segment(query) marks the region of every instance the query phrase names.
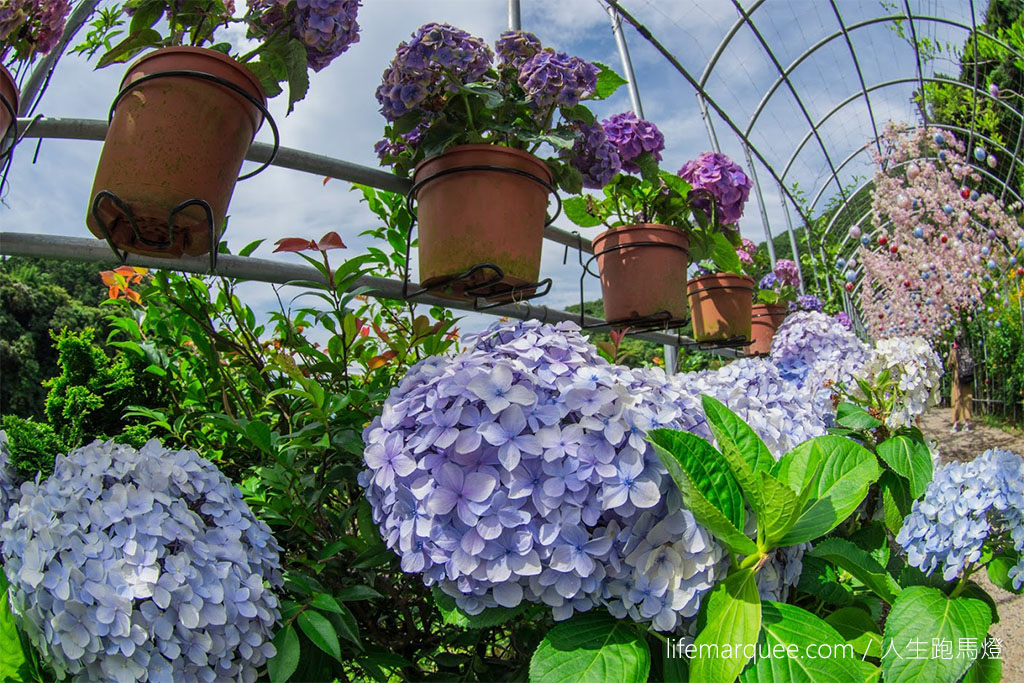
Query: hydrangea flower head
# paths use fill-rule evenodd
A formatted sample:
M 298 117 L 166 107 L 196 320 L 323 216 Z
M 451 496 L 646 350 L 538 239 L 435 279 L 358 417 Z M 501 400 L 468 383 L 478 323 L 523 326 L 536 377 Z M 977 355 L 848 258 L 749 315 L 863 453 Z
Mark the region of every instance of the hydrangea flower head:
M 800 311 L 788 315 L 777 331 L 772 342 L 770 357 L 783 378 L 813 392 L 819 391 L 828 380 L 848 384 L 852 383 L 855 371 L 867 362 L 870 350 L 859 338 L 832 318 L 816 311 Z
M 542 45 L 540 41 L 534 34 L 519 30 L 513 30 L 502 33 L 495 44 L 499 67 L 509 67 L 518 71 L 525 62 L 541 51 Z
M 5 521 L 7 513 L 12 504 L 20 500 L 20 492 L 18 482 L 19 478 L 10 466 L 10 454 L 7 444 L 6 432 L 0 431 L 0 524 Z
M 21 501 L 11 507 L 8 520 L 2 525 L 4 570 L 11 585 L 11 605 L 32 642 L 63 677 L 65 671 L 80 680 L 157 681 L 204 680 L 256 680 L 259 668 L 276 653 L 271 639 L 279 617 L 278 600 L 271 589 L 281 585 L 277 545 L 267 526 L 253 515 L 239 492 L 214 465 L 190 451 L 167 451 L 153 439 L 140 450 L 110 442 L 96 442 L 58 458 L 52 476 L 42 482 L 23 484 Z
M 583 186 L 592 189 L 602 189 L 622 169 L 622 162 L 617 148 L 608 138 L 603 128 L 598 125 L 579 124 L 581 133 L 570 150 L 562 150 L 561 157 L 569 159 L 569 163 L 583 175 Z
M 930 406 L 937 405 L 940 399 L 941 379 L 944 373 L 943 362 L 923 336 L 884 338 L 877 342 L 868 362 L 856 374 L 874 385 L 882 373 L 887 371 L 891 381 L 895 382 L 885 398 L 893 400 L 893 409 L 886 419 L 888 427 L 912 426 L 917 418 Z
M 741 217 L 752 186 L 751 181 L 739 166 L 726 155 L 719 153 L 705 152 L 695 160 L 688 161 L 677 173 L 695 189 L 705 190 L 711 194 L 717 206 L 718 221 L 723 225 L 736 224 Z M 706 212 L 710 212 L 710 207 L 702 197 L 695 201 L 696 206 Z
M 650 153 L 657 161 L 661 161 L 661 152 L 665 147 L 664 136 L 652 122 L 641 119 L 633 112 L 624 112 L 612 116 L 602 122 L 602 126 L 608 138 L 615 146 L 622 160 L 622 168 L 626 171 L 632 173 L 639 173 L 640 169 L 633 161 L 644 152 Z
M 773 269 L 773 272 L 782 284 L 794 287 L 799 287 L 800 283 L 800 275 L 798 266 L 792 259 L 778 259 Z
M 47 54 L 56 46 L 63 32 L 66 20 L 71 10 L 70 0 L 9 0 L 0 5 L 0 61 L 6 61 L 8 50 L 13 50 L 15 59 L 29 59 Z
M 353 44 L 359 41 L 359 26 L 356 20 L 361 0 L 296 0 L 295 31 L 306 47 L 308 65 L 315 71 L 320 71 L 342 54 Z
M 598 70 L 596 66 L 577 57 L 548 48 L 540 51 L 524 62 L 520 69 L 518 80 L 528 99 L 542 112 L 553 106 L 575 106 L 584 98 L 594 93 L 596 89 Z
M 820 299 L 816 296 L 812 294 L 800 295 L 796 300 L 790 304 L 790 310 L 797 310 L 822 312 L 823 305 Z
M 915 502 L 896 539 L 905 551 L 908 563 L 929 575 L 937 569 L 941 569 L 944 580 L 951 581 L 960 576 L 966 567 L 980 559 L 986 542 L 1007 544 L 1020 554 L 1024 549 L 1024 461 L 1019 455 L 1001 449 L 990 449 L 968 463 L 952 462 L 937 469 L 922 498 Z M 1024 585 L 1024 559 L 1009 571 L 1014 588 L 1018 590 Z
M 841 311 L 834 316 L 834 320 L 844 327 L 844 328 L 852 332 L 853 326 L 852 321 L 849 315 L 845 311 Z
M 779 283 L 779 277 L 773 272 L 769 272 L 760 280 L 758 287 L 763 290 L 773 290 Z

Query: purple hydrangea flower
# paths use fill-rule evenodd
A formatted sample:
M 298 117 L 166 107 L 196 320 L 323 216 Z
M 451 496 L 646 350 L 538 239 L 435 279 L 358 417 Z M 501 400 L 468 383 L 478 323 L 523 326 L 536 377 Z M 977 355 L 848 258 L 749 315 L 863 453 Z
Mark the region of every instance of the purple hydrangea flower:
M 517 81 L 527 96 L 539 110 L 544 111 L 554 105 L 563 106 L 575 106 L 582 99 L 592 94 L 596 88 L 598 69 L 592 64 L 577 57 L 571 57 L 565 53 L 553 51 L 549 48 L 537 53 L 522 64 Z
M 852 321 L 849 315 L 845 311 L 837 313 L 834 317 L 834 320 L 844 327 L 844 328 L 852 332 L 853 326 Z
M 502 68 L 508 67 L 518 71 L 525 62 L 541 51 L 542 45 L 540 41 L 534 34 L 523 31 L 505 31 L 495 43 L 495 51 L 498 58 L 498 65 Z
M 779 278 L 774 272 L 770 272 L 761 279 L 759 285 L 759 289 L 766 290 L 774 290 L 779 283 Z
M 603 121 L 602 126 L 608 138 L 615 146 L 622 161 L 622 168 L 631 173 L 639 173 L 641 169 L 632 161 L 645 152 L 649 152 L 657 162 L 661 160 L 661 152 L 665 147 L 664 136 L 653 123 L 639 118 L 632 111 L 614 115 L 610 118 Z
M 602 189 L 622 169 L 622 163 L 617 147 L 609 140 L 602 126 L 580 124 L 581 134 L 575 142 L 571 150 L 562 150 L 561 157 L 569 159 L 569 163 L 582 174 L 584 187 L 592 189 Z
M 820 392 L 826 381 L 839 382 L 849 385 L 853 382 L 855 372 L 869 360 L 870 352 L 867 346 L 850 331 L 830 317 L 816 311 L 800 311 L 788 315 L 773 338 L 770 357 L 783 378 L 813 392 Z
M 387 120 L 394 121 L 410 111 L 417 109 L 432 111 L 440 108 L 444 95 L 456 91 L 458 85 L 477 81 L 492 66 L 493 54 L 486 43 L 464 31 L 446 24 L 429 23 L 423 26 L 415 32 L 409 42 L 403 42 L 398 46 L 395 57 L 383 74 L 382 83 L 376 91 L 376 97 L 381 106 L 381 111 Z
M 321 70 L 337 57 L 344 53 L 351 45 L 359 41 L 359 26 L 357 22 L 357 16 L 361 0 L 296 0 L 297 12 L 295 18 L 295 31 L 306 47 L 308 65 L 315 71 Z
M 70 0 L 9 0 L 0 5 L 0 58 L 6 57 L 8 49 L 14 49 L 16 59 L 29 59 L 47 54 L 56 46 L 63 32 L 66 20 L 71 10 Z
M 253 515 L 239 492 L 217 468 L 191 451 L 166 451 L 153 439 L 141 449 L 99 441 L 57 458 L 53 475 L 44 481 L 23 484 L 21 501 L 12 506 L 1 529 L 3 568 L 11 585 L 11 606 L 28 636 L 62 678 L 68 673 L 79 680 L 160 681 L 235 679 L 254 683 L 265 661 L 276 654 L 271 640 L 279 618 L 278 600 L 271 589 L 281 585 L 277 545 L 267 526 Z
M 821 312 L 823 308 L 823 304 L 819 298 L 812 294 L 808 294 L 799 296 L 796 301 L 790 303 L 789 307 L 791 311 L 799 310 L 804 311 L 812 311 Z
M 790 259 L 778 259 L 773 270 L 774 273 L 782 284 L 794 287 L 800 286 L 800 272 L 796 263 Z
M 1001 449 L 990 449 L 968 463 L 952 462 L 937 469 L 922 499 L 916 501 L 895 540 L 905 551 L 908 563 L 929 575 L 941 568 L 944 580 L 951 581 L 960 576 L 966 567 L 980 560 L 984 543 L 1001 537 L 1020 554 L 1024 549 L 1024 461 L 1019 455 Z M 1024 586 L 1024 558 L 1009 571 L 1016 590 Z
M 724 154 L 707 152 L 702 154 L 695 160 L 689 161 L 677 173 L 695 189 L 702 189 L 710 193 L 716 203 L 719 222 L 723 225 L 736 224 L 742 215 L 752 184 L 740 166 L 736 164 Z M 698 196 L 694 202 L 696 206 L 706 212 L 711 210 L 705 198 Z

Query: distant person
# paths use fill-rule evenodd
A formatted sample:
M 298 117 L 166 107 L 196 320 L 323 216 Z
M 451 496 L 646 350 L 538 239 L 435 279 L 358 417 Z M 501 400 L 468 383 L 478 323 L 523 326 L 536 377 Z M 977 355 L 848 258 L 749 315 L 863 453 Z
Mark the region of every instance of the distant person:
M 951 347 L 947 361 L 947 366 L 952 377 L 951 390 L 951 406 L 953 414 L 953 424 L 950 432 L 954 433 L 960 430 L 966 431 L 970 430 L 971 410 L 973 395 L 973 381 L 975 364 L 962 334 L 957 334 Z

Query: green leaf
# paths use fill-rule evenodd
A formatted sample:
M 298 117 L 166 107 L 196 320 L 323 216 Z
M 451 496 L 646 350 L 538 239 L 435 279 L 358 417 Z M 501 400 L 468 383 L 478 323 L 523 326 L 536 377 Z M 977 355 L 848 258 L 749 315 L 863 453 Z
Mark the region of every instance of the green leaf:
M 784 545 L 792 545 L 812 540 L 826 534 L 852 513 L 863 500 L 870 486 L 880 475 L 876 457 L 859 444 L 843 437 L 827 435 L 805 442 L 785 455 L 779 463 L 779 479 L 794 489 L 810 493 L 806 505 L 790 532 L 779 542 Z
M 589 108 L 582 104 L 571 107 L 561 107 L 562 116 L 568 121 L 576 121 L 581 122 L 587 125 L 594 125 L 596 118 Z
M 1001 657 L 990 657 L 988 651 L 983 648 L 978 656 L 959 683 L 999 683 L 1003 680 L 1002 661 Z
M 272 57 L 265 55 L 261 55 L 260 60 L 253 62 L 248 62 L 245 66 L 256 76 L 268 98 L 274 97 L 280 94 L 283 90 L 279 84 L 280 79 L 275 72 L 275 70 L 271 63 Z
M 938 589 L 912 585 L 901 592 L 886 620 L 883 638 L 882 667 L 886 683 L 896 683 L 920 681 L 937 682 L 957 681 L 972 663 L 968 658 L 946 658 L 932 655 L 932 641 L 943 646 L 950 642 L 955 656 L 961 638 L 974 638 L 977 643 L 982 643 L 991 621 L 989 607 L 982 601 L 964 597 L 949 598 Z
M 657 183 L 659 175 L 659 169 L 657 161 L 650 152 L 644 151 L 633 160 L 636 165 L 640 170 L 640 174 L 643 179 L 650 183 Z
M 847 572 L 891 605 L 902 590 L 891 575 L 867 552 L 845 539 L 837 538 L 829 538 L 817 544 L 810 554 L 831 562 Z
M 830 605 L 839 606 L 851 605 L 854 601 L 854 595 L 852 589 L 846 584 L 838 582 L 838 574 L 832 565 L 811 555 L 805 555 L 802 562 L 802 569 L 797 586 L 800 591 L 813 595 Z
M 868 612 L 858 607 L 842 607 L 827 615 L 825 619 L 845 640 L 853 646 L 855 651 L 863 656 L 881 658 L 882 652 L 881 648 L 882 640 L 881 631 Z
M 881 490 L 885 526 L 894 534 L 898 534 L 906 517 L 910 513 L 913 501 L 909 491 L 909 482 L 892 471 L 884 471 L 879 479 L 879 486 Z
M 271 454 L 272 445 L 270 428 L 265 422 L 255 420 L 248 422 L 245 426 L 244 431 L 247 438 L 258 448 L 265 453 Z
M 313 599 L 310 601 L 310 605 L 323 611 L 338 613 L 340 613 L 344 610 L 334 597 L 323 593 L 315 593 Z
M 704 625 L 694 642 L 697 654 L 690 662 L 691 680 L 712 683 L 729 683 L 737 677 L 752 657 L 753 649 L 747 646 L 756 645 L 762 622 L 762 603 L 757 590 L 755 568 L 747 568 L 733 573 L 715 587 L 704 599 L 700 621 Z
M 1017 589 L 1013 588 L 1013 583 L 1008 574 L 1010 569 L 1016 565 L 1019 561 L 1019 556 L 1013 551 L 1008 549 L 1002 553 L 994 556 L 987 566 L 987 571 L 989 578 L 994 585 L 1007 591 L 1018 594 L 1024 593 L 1024 587 Z
M 441 613 L 445 623 L 463 628 L 480 629 L 487 628 L 505 623 L 524 613 L 527 607 L 525 602 L 514 608 L 495 607 L 487 609 L 476 615 L 467 614 L 457 607 L 455 599 L 445 593 L 435 586 L 431 591 L 435 602 Z
M 933 471 L 931 454 L 926 444 L 920 442 L 916 442 L 905 436 L 897 436 L 886 440 L 879 444 L 876 449 L 878 456 L 897 473 L 908 480 L 911 497 L 916 499 L 923 495 L 928 484 L 932 478 Z
M 760 481 L 760 488 L 763 501 L 763 511 L 758 520 L 763 529 L 765 544 L 770 547 L 777 547 L 777 541 L 785 536 L 792 527 L 800 510 L 799 506 L 800 500 L 797 494 L 786 485 L 773 478 L 767 471 L 762 470 L 758 474 Z
M 254 241 L 253 241 L 243 247 L 240 251 L 238 256 L 246 257 L 250 256 L 266 239 L 259 239 Z
M 273 642 L 277 654 L 267 662 L 269 676 L 272 683 L 285 683 L 294 673 L 298 666 L 300 658 L 300 640 L 293 626 L 289 624 L 277 632 Z
M 607 66 L 598 62 L 592 62 L 599 70 L 597 80 L 597 84 L 595 92 L 589 99 L 605 99 L 612 95 L 617 89 L 628 82 Z
M 742 266 L 740 262 L 735 248 L 724 234 L 717 232 L 710 237 L 712 242 L 709 257 L 720 272 L 738 274 L 742 274 Z
M 731 449 L 740 454 L 753 472 L 770 469 L 775 460 L 770 451 L 755 431 L 726 406 L 715 398 L 707 395 L 701 395 L 702 405 L 711 429 L 723 451 Z
M 836 412 L 837 413 L 836 420 L 839 424 L 852 429 L 859 430 L 873 429 L 881 426 L 883 422 L 872 416 L 861 407 L 855 404 L 847 402 L 838 404 Z
M 471 83 L 459 86 L 459 91 L 469 95 L 477 96 L 483 98 L 485 107 L 492 109 L 499 107 L 503 103 L 504 99 L 501 93 L 495 89 L 479 83 Z
M 293 111 L 295 103 L 304 99 L 309 87 L 308 64 L 308 58 L 305 47 L 300 40 L 294 38 L 288 40 L 281 55 L 285 63 L 289 92 L 287 115 Z
M 660 180 L 672 191 L 676 194 L 685 199 L 692 189 L 691 185 L 679 176 L 666 171 L 660 171 L 659 176 Z
M 797 606 L 767 601 L 763 606 L 761 637 L 758 644 L 759 656 L 756 662 L 745 670 L 740 680 L 744 683 L 784 683 L 797 682 L 862 683 L 865 679 L 860 658 L 846 646 L 843 637 L 824 620 Z M 759 655 L 761 651 L 770 652 L 772 656 Z
M 340 643 L 335 629 L 328 619 L 318 612 L 306 609 L 297 616 L 297 623 L 303 632 L 315 645 L 341 663 Z
M 576 196 L 567 198 L 562 201 L 562 209 L 567 218 L 580 227 L 594 227 L 602 224 L 602 218 L 588 211 L 588 205 L 593 205 L 595 200 L 591 197 Z
M 645 639 L 631 622 L 618 620 L 605 613 L 591 612 L 576 616 L 553 627 L 543 639 L 531 658 L 529 676 L 531 683 L 602 683 L 609 681 L 628 683 L 646 683 L 650 669 L 650 651 Z
M 134 13 L 130 22 L 129 31 L 130 34 L 137 34 L 146 29 L 153 27 L 162 17 L 166 7 L 164 0 L 145 0 L 134 6 Z
M 647 433 L 647 440 L 653 444 L 660 459 L 679 488 L 685 506 L 693 513 L 695 518 L 732 551 L 744 555 L 754 554 L 758 550 L 756 544 L 743 533 L 743 503 L 739 488 L 721 455 L 703 439 L 692 434 L 665 429 L 655 429 Z
M 366 586 L 358 585 L 347 587 L 336 592 L 335 596 L 339 601 L 346 602 L 350 602 L 379 599 L 384 595 Z
M 96 68 L 99 69 L 114 63 L 122 63 L 129 60 L 145 48 L 152 47 L 159 45 L 162 39 L 159 33 L 151 28 L 145 28 L 137 32 L 133 32 L 120 43 L 111 49 L 98 60 Z

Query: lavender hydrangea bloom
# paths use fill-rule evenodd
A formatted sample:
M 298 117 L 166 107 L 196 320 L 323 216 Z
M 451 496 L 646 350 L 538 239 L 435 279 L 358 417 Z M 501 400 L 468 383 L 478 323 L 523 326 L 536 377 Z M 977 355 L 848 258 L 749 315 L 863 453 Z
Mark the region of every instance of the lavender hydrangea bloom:
M 518 71 L 525 62 L 541 51 L 542 45 L 540 41 L 534 34 L 519 30 L 513 30 L 502 33 L 495 45 L 495 51 L 498 58 L 498 65 L 502 68 L 508 67 Z
M 212 464 L 190 451 L 166 451 L 154 439 L 138 451 L 126 446 L 99 441 L 58 458 L 53 475 L 41 483 L 27 483 L 2 528 L 4 570 L 11 585 L 11 605 L 29 637 L 62 678 L 68 672 L 78 680 L 159 681 L 203 680 L 257 680 L 258 670 L 276 651 L 270 639 L 279 619 L 278 601 L 271 588 L 281 586 L 277 545 L 267 526 L 253 515 L 239 492 Z
M 772 342 L 770 357 L 783 378 L 816 393 L 823 388 L 826 382 L 842 382 L 848 385 L 852 383 L 855 371 L 867 362 L 869 355 L 869 348 L 855 335 L 830 317 L 816 311 L 800 311 L 789 315 L 777 331 Z
M 0 523 L 6 520 L 7 513 L 10 507 L 20 499 L 19 478 L 9 465 L 10 455 L 7 444 L 8 440 L 5 432 L 0 431 Z
M 742 215 L 752 184 L 740 166 L 736 164 L 724 154 L 707 152 L 702 154 L 695 160 L 688 161 L 677 173 L 695 189 L 705 190 L 711 194 L 717 206 L 718 218 L 722 225 L 736 224 Z M 704 197 L 698 197 L 695 201 L 695 205 L 707 213 L 711 208 Z
M 792 259 L 778 259 L 773 269 L 773 272 L 782 284 L 794 287 L 800 286 L 800 275 L 798 266 Z
M 764 290 L 772 290 L 779 284 L 779 280 L 777 276 L 774 272 L 770 272 L 764 276 L 759 283 L 758 288 Z
M 790 303 L 789 310 L 811 311 L 822 312 L 823 306 L 822 302 L 818 297 L 812 294 L 808 294 L 799 296 L 796 301 Z
M 622 168 L 626 171 L 632 173 L 640 173 L 640 168 L 632 161 L 645 152 L 649 152 L 657 162 L 661 160 L 661 152 L 665 147 L 664 136 L 653 123 L 639 118 L 632 112 L 616 114 L 602 122 L 602 126 L 608 138 L 615 146 L 622 161 Z
M 345 52 L 353 44 L 359 41 L 359 26 L 356 20 L 361 0 L 297 0 L 296 5 L 295 27 L 296 33 L 306 47 L 308 65 L 315 71 L 320 71 L 336 58 Z
M 395 57 L 384 73 L 376 94 L 382 113 L 388 121 L 394 121 L 416 108 L 431 110 L 438 108 L 445 94 L 456 91 L 457 85 L 475 82 L 492 66 L 493 53 L 485 42 L 462 30 L 446 24 L 429 23 L 423 26 L 415 32 L 409 42 L 403 42 L 398 46 Z
M 28 58 L 47 54 L 56 46 L 63 32 L 66 20 L 71 10 L 70 0 L 11 0 L 0 5 L 0 42 L 10 43 L 6 45 L 0 45 L 0 57 L 6 57 L 6 48 L 13 47 L 17 58 Z
M 562 150 L 559 155 L 569 159 L 569 163 L 583 175 L 583 187 L 593 189 L 601 189 L 621 170 L 622 164 L 619 152 L 609 139 L 601 126 L 580 124 L 581 133 L 570 150 Z
M 853 326 L 852 321 L 849 315 L 845 311 L 837 313 L 834 317 L 834 320 L 844 327 L 844 328 L 852 332 Z
M 989 449 L 969 463 L 952 462 L 937 469 L 922 499 L 915 502 L 896 539 L 906 553 L 908 563 L 929 575 L 937 569 L 941 569 L 944 580 L 951 581 L 960 576 L 966 567 L 980 559 L 984 542 L 1001 538 L 1019 553 L 1024 551 L 1024 461 L 1019 455 L 1001 449 Z M 1024 585 L 1024 559 L 1009 571 L 1014 588 L 1018 590 Z
M 545 49 L 538 52 L 522 64 L 517 81 L 528 97 L 539 110 L 544 111 L 554 105 L 571 107 L 577 105 L 580 100 L 592 94 L 596 89 L 598 69 L 594 65 L 579 58 L 549 49 Z

